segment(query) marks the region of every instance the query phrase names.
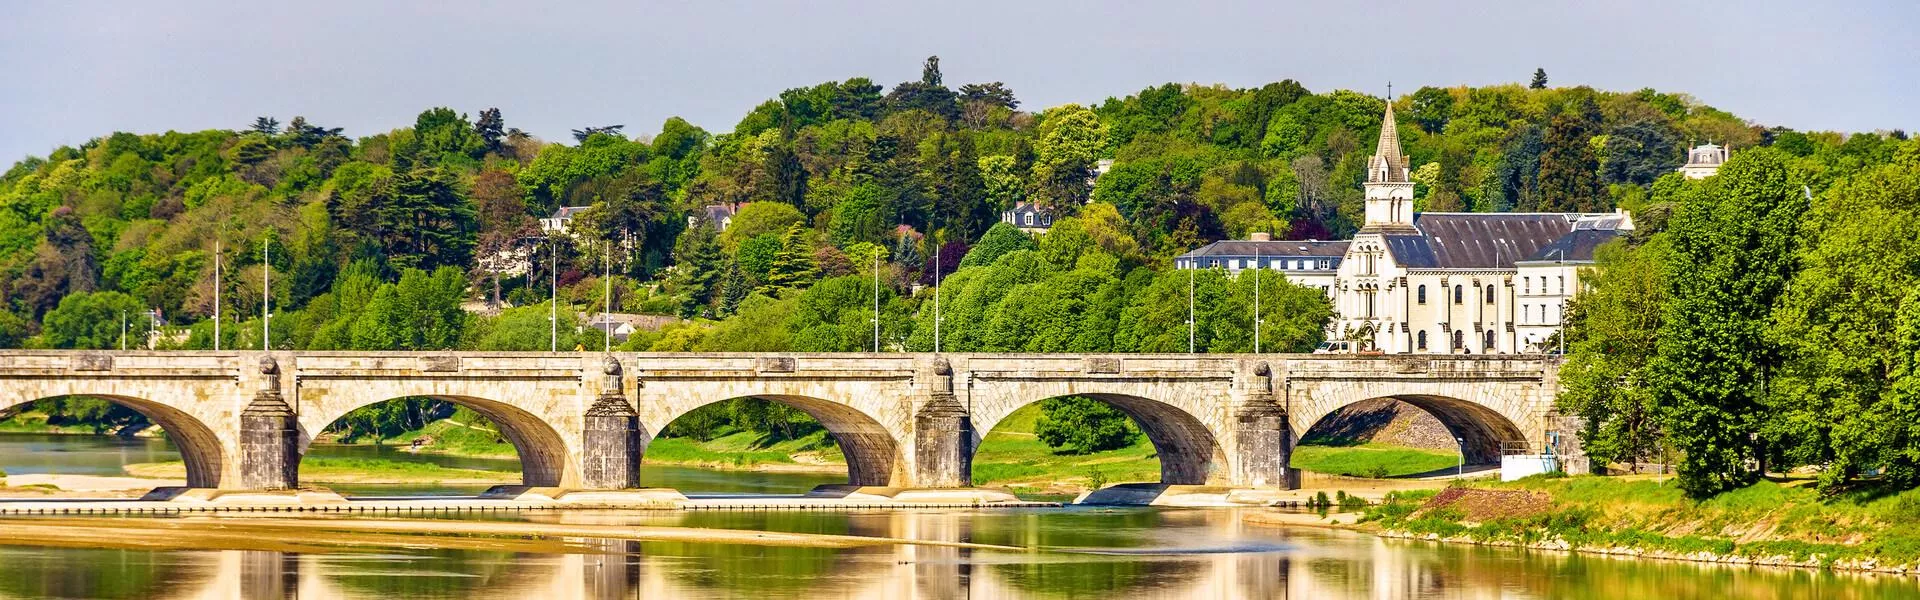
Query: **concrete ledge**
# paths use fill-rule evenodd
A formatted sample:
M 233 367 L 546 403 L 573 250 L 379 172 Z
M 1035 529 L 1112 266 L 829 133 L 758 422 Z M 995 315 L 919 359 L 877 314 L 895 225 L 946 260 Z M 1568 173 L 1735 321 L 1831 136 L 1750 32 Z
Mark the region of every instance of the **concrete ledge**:
M 538 487 L 519 485 L 501 485 L 489 489 L 478 496 L 485 500 L 506 500 L 518 503 L 547 504 L 562 504 L 570 507 L 643 508 L 677 509 L 683 507 L 689 500 L 678 491 L 668 488 L 651 488 L 616 490 L 583 490 L 554 487 Z
M 1173 485 L 1153 483 L 1130 483 L 1116 485 L 1085 493 L 1074 500 L 1075 504 L 1189 507 L 1222 507 L 1265 506 L 1277 500 L 1289 499 L 1298 494 L 1277 487 L 1267 488 L 1196 485 Z
M 966 505 L 983 505 L 1017 503 L 1024 502 L 1012 494 L 1001 490 L 982 488 L 905 488 L 870 486 L 855 486 L 847 484 L 830 484 L 818 486 L 805 495 L 809 498 L 835 499 L 853 502 L 913 504 Z
M 160 501 L 179 504 L 207 504 L 229 506 L 237 505 L 260 506 L 301 506 L 342 505 L 348 502 L 346 498 L 328 489 L 322 488 L 307 488 L 291 490 L 260 491 L 256 490 L 222 490 L 210 488 L 163 487 L 154 489 L 141 497 L 140 501 Z

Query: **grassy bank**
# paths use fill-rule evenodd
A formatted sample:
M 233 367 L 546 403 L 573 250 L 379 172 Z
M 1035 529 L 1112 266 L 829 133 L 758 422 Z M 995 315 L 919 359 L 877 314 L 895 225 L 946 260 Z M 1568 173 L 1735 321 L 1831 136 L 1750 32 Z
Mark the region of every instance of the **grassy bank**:
M 452 468 L 425 463 L 372 459 L 311 457 L 302 461 L 299 473 L 302 482 L 323 484 L 482 484 L 519 482 L 521 478 L 520 472 L 510 472 Z M 184 463 L 177 461 L 131 464 L 124 467 L 126 473 L 133 477 L 179 479 L 185 476 Z
M 1296 447 L 1290 464 L 1295 468 L 1324 474 L 1377 478 L 1409 475 L 1456 467 L 1460 458 L 1459 453 L 1370 443 L 1348 446 L 1331 446 L 1305 445 Z
M 1701 501 L 1689 500 L 1676 486 L 1647 477 L 1536 478 L 1510 483 L 1485 482 L 1448 490 L 1399 493 L 1365 513 L 1366 526 L 1386 534 L 1455 541 L 1713 561 L 1883 570 L 1920 564 L 1920 489 L 1886 496 L 1863 492 L 1823 499 L 1805 480 L 1765 481 Z
M 659 438 L 652 441 L 646 450 L 645 461 L 649 464 L 678 465 L 733 470 L 796 470 L 841 472 L 845 470 L 844 457 L 825 431 L 819 431 L 791 440 L 770 440 L 759 434 L 736 431 L 705 441 L 682 438 Z
M 1113 483 L 1157 481 L 1161 472 L 1154 446 L 1142 435 L 1128 447 L 1083 455 L 1058 454 L 1033 434 L 1035 423 L 1041 414 L 1040 404 L 1034 403 L 1022 408 L 1009 415 L 984 437 L 973 459 L 973 477 L 975 485 L 1003 487 L 1022 494 L 1055 494 L 1068 495 Z

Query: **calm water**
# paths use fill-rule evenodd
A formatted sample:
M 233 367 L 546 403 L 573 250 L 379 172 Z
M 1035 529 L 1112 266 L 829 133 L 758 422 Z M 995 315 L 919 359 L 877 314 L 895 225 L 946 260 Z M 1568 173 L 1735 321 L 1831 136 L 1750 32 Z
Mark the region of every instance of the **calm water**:
M 1839 599 L 1920 598 L 1920 579 L 1621 559 L 1387 540 L 1347 532 L 1245 525 L 1236 511 L 1084 508 L 970 511 L 768 512 L 576 512 L 525 516 L 537 522 L 683 526 L 839 534 L 998 544 L 1045 550 L 1014 552 L 908 546 L 843 549 L 774 547 L 714 542 L 599 542 L 602 553 L 561 555 L 441 550 L 388 551 L 351 554 L 297 554 L 243 551 L 164 551 L 52 548 L 10 543 L 0 529 L 0 598 L 658 598 L 1101 598 L 1586 598 L 1617 600 L 1648 598 L 1824 598 Z M 0 467 L 12 472 L 112 473 L 114 461 L 173 460 L 164 444 L 80 437 L 0 436 Z M 700 473 L 685 481 L 749 480 L 742 491 L 776 491 L 757 474 Z M 795 481 L 792 491 L 812 485 Z

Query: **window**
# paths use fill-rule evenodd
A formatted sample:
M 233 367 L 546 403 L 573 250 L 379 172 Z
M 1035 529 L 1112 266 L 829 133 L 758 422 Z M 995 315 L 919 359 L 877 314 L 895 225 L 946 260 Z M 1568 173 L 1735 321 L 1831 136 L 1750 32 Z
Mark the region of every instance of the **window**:
M 1531 294 L 1531 277 L 1524 277 L 1523 280 L 1523 293 Z
M 1486 330 L 1484 333 L 1484 339 L 1483 350 L 1489 352 L 1493 350 L 1495 345 L 1495 334 L 1493 330 Z
M 1417 339 L 1417 349 L 1422 350 L 1426 350 L 1428 347 L 1428 335 L 1426 331 L 1423 330 L 1418 332 Z
M 1560 294 L 1565 295 L 1566 286 L 1565 285 L 1564 276 L 1559 276 L 1557 286 Z
M 1484 304 L 1491 305 L 1495 304 L 1495 286 L 1489 283 L 1485 288 L 1485 297 Z
M 1318 268 L 1324 270 L 1330 268 L 1331 260 L 1329 259 L 1320 259 L 1319 261 Z
M 1455 284 L 1453 292 L 1453 303 L 1457 305 L 1463 304 L 1463 286 Z
M 1524 305 L 1522 307 L 1521 323 L 1526 324 L 1531 315 L 1530 306 Z
M 1417 287 L 1417 303 L 1423 305 L 1427 303 L 1427 289 L 1424 284 Z M 1424 332 L 1423 331 L 1422 336 L 1424 340 Z
M 1456 351 L 1464 349 L 1464 333 L 1460 330 L 1455 330 L 1453 334 L 1452 347 Z
M 1024 216 L 1024 221 L 1026 226 L 1034 226 L 1035 215 L 1032 213 L 1026 213 Z

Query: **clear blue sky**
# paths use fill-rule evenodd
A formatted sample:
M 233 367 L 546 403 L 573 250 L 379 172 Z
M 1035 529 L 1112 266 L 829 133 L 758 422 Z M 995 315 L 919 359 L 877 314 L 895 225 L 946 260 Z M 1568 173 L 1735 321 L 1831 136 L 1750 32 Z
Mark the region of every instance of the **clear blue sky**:
M 680 115 L 713 132 L 725 132 L 752 106 L 786 88 L 865 75 L 886 86 L 917 77 L 922 57 L 939 54 L 948 84 L 1000 80 L 1014 89 L 1027 108 L 1096 101 L 1167 81 L 1253 86 L 1292 77 L 1316 92 L 1344 87 L 1380 94 L 1390 79 L 1396 88 L 1524 81 L 1536 66 L 1546 68 L 1554 84 L 1679 91 L 1761 123 L 1805 129 L 1920 129 L 1920 2 L 1554 2 L 1550 1 L 1291 3 L 1270 0 L 1070 3 L 969 0 L 934 3 L 769 2 L 722 0 L 663 3 L 617 2 L 436 2 L 345 1 L 282 3 L 9 0 L 0 23 L 0 165 L 119 130 L 146 132 L 242 127 L 259 115 L 306 118 L 360 136 L 409 124 L 423 108 L 445 105 L 470 114 L 497 105 L 510 125 L 553 140 L 582 125 L 625 123 L 630 134 L 652 133 L 667 116 Z

